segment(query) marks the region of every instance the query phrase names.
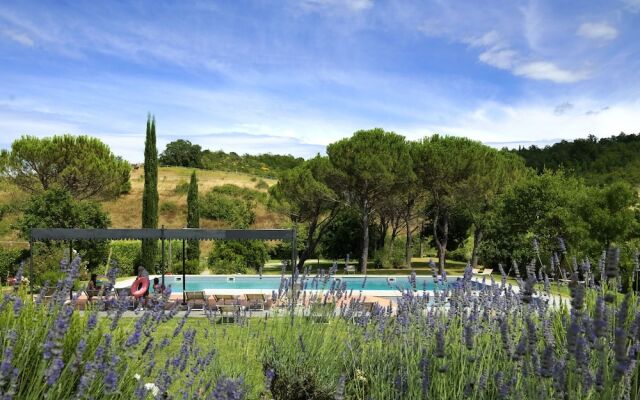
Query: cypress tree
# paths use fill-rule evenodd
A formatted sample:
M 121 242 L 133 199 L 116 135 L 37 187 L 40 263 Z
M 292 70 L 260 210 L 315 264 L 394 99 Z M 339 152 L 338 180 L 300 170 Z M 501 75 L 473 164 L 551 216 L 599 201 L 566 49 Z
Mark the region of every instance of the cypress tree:
M 143 205 L 142 214 L 142 228 L 158 228 L 158 206 L 159 198 L 157 186 L 158 176 L 158 157 L 156 145 L 155 119 L 149 115 L 147 122 L 145 146 L 144 177 Z M 155 263 L 157 251 L 157 240 L 150 239 L 142 241 L 142 266 L 150 273 L 155 273 Z
M 187 228 L 199 228 L 199 215 L 198 192 L 198 187 L 196 173 L 197 172 L 193 171 L 190 182 L 187 198 Z M 195 240 L 190 240 L 187 245 L 186 254 L 188 260 L 199 260 L 200 252 L 199 245 L 199 241 Z

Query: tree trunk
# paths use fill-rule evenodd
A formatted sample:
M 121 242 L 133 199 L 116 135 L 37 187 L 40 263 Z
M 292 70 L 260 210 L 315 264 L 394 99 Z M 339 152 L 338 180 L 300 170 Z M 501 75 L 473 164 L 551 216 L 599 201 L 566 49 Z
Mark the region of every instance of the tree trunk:
M 442 274 L 444 270 L 445 266 L 446 248 L 448 237 L 448 213 L 445 212 L 441 217 L 436 214 L 433 223 L 434 238 L 438 247 L 439 265 L 440 270 L 440 274 Z M 440 227 L 441 233 L 439 234 L 439 229 Z
M 367 270 L 368 253 L 369 241 L 369 212 L 365 209 L 362 220 L 363 227 L 362 250 L 360 261 L 360 269 L 362 274 L 366 274 Z
M 472 254 L 471 259 L 471 263 L 473 268 L 476 268 L 478 263 L 478 254 L 479 248 L 483 235 L 482 229 L 476 227 L 474 234 L 474 240 Z
M 405 263 L 407 267 L 411 268 L 412 248 L 412 235 L 409 222 L 407 219 L 406 224 L 406 233 L 405 254 Z

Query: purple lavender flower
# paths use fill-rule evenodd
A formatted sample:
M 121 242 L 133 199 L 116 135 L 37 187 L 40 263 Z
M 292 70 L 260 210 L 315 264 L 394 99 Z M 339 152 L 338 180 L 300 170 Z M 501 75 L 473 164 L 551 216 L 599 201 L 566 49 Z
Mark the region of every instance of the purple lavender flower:
M 53 360 L 50 366 L 45 372 L 46 381 L 49 386 L 51 386 L 55 384 L 60 376 L 61 372 L 65 365 L 61 357 L 62 356 L 56 356 Z
M 245 398 L 245 394 L 244 383 L 242 378 L 234 379 L 228 378 L 223 376 L 219 378 L 214 389 L 207 398 L 213 400 L 242 400 Z

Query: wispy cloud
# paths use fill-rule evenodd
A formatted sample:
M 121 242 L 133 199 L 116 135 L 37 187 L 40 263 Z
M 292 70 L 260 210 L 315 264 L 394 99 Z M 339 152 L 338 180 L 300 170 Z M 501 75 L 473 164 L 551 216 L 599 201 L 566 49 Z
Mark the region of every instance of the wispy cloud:
M 24 46 L 32 47 L 35 43 L 33 39 L 26 34 L 21 32 L 17 32 L 12 30 L 7 30 L 3 31 L 4 36 L 5 36 L 13 41 L 18 43 Z
M 614 27 L 610 25 L 605 22 L 588 22 L 581 24 L 577 31 L 577 35 L 585 38 L 597 40 L 602 40 L 607 41 L 615 39 L 618 35 L 618 31 Z
M 553 63 L 544 61 L 533 62 L 525 63 L 515 66 L 513 73 L 518 76 L 522 76 L 533 79 L 542 80 L 547 80 L 558 83 L 572 83 L 587 79 L 589 78 L 589 73 L 586 71 L 567 70 L 559 67 Z
M 308 9 L 322 9 L 327 10 L 331 9 L 346 10 L 356 12 L 364 11 L 372 7 L 374 4 L 373 0 L 300 0 L 300 5 Z
M 565 102 L 558 105 L 554 108 L 554 114 L 557 115 L 562 115 L 574 108 L 574 104 L 567 102 Z

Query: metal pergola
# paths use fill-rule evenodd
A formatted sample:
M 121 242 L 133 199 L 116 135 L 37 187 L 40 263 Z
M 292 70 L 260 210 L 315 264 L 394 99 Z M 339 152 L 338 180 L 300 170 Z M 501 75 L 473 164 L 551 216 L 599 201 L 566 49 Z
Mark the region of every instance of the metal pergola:
M 291 262 L 293 276 L 297 259 L 296 238 L 296 229 L 251 229 L 239 230 L 235 229 L 219 230 L 189 228 L 177 229 L 167 229 L 163 227 L 158 229 L 149 228 L 133 229 L 75 229 L 53 228 L 36 228 L 31 230 L 29 240 L 29 252 L 30 256 L 29 269 L 30 289 L 33 294 L 33 248 L 36 242 L 49 241 L 68 241 L 71 249 L 73 241 L 90 240 L 143 240 L 147 239 L 160 240 L 162 245 L 161 258 L 161 273 L 163 286 L 165 281 L 165 240 L 182 240 L 183 250 L 182 256 L 183 294 L 183 302 L 185 298 L 186 284 L 185 265 L 186 261 L 185 252 L 185 244 L 187 240 L 262 240 L 266 241 L 273 240 L 283 240 L 292 242 Z

